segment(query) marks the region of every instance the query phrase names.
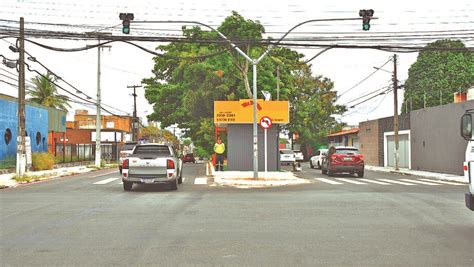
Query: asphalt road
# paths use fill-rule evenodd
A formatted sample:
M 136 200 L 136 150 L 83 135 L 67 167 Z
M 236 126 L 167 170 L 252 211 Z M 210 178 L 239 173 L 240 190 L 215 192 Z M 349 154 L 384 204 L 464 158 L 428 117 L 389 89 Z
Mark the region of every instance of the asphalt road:
M 349 176 L 329 177 L 321 175 L 319 170 L 311 170 L 306 164 L 300 177 L 311 180 L 310 184 L 278 188 L 254 189 L 236 189 L 205 184 L 205 179 L 194 179 L 204 177 L 205 164 L 185 164 L 184 182 L 177 191 L 169 191 L 166 186 L 135 186 L 132 192 L 124 192 L 117 171 L 110 170 L 75 176 L 9 189 L 0 190 L 0 266 L 40 266 L 167 265 L 184 266 L 191 265 L 286 266 L 290 265 L 373 266 L 474 266 L 474 213 L 465 208 L 463 198 L 468 185 L 431 185 L 405 181 L 400 179 L 422 180 L 418 177 L 366 172 L 365 181 Z M 412 185 L 398 184 L 392 181 L 404 182 Z

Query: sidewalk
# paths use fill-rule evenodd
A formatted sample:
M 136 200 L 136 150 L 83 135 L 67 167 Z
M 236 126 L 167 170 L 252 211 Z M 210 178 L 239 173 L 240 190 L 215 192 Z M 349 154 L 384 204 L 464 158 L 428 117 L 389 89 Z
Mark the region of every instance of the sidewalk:
M 96 168 L 88 168 L 85 166 L 77 166 L 73 167 L 68 167 L 42 171 L 27 172 L 25 176 L 32 179 L 29 181 L 17 181 L 13 179 L 15 177 L 15 173 L 3 174 L 0 175 L 0 189 L 11 187 L 15 187 L 19 184 L 32 182 L 44 180 L 58 177 L 84 173 L 91 172 L 97 170 Z
M 367 170 L 380 172 L 393 173 L 397 173 L 406 175 L 410 175 L 423 177 L 428 178 L 444 181 L 451 181 L 455 182 L 468 183 L 464 176 L 459 176 L 451 174 L 438 173 L 423 171 L 413 170 L 401 168 L 398 172 L 396 170 L 395 172 L 393 167 L 389 167 L 369 166 L 365 166 L 366 171 Z
M 258 180 L 253 180 L 253 171 L 215 171 L 213 166 L 209 161 L 206 167 L 206 175 L 212 177 L 216 185 L 229 186 L 240 188 L 257 188 L 272 187 L 303 184 L 310 182 L 308 180 L 304 179 L 297 178 L 292 172 L 258 172 Z

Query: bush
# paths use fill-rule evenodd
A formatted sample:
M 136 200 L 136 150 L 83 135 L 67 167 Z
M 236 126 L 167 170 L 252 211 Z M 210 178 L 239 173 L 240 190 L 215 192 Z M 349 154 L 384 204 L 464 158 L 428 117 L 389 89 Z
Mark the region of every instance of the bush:
M 53 166 L 55 162 L 54 156 L 52 154 L 48 153 L 33 153 L 32 158 L 32 165 L 34 170 L 36 171 L 45 170 L 49 170 L 53 169 Z

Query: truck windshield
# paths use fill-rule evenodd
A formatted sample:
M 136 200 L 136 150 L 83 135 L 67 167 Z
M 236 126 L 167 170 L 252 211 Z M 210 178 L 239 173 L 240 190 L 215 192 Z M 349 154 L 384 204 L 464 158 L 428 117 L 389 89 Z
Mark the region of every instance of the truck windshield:
M 168 146 L 154 145 L 141 145 L 136 147 L 134 153 L 132 154 L 149 154 L 163 156 L 171 156 L 171 154 L 170 150 Z
M 133 148 L 138 144 L 136 143 L 127 143 L 123 146 L 122 150 L 133 150 Z

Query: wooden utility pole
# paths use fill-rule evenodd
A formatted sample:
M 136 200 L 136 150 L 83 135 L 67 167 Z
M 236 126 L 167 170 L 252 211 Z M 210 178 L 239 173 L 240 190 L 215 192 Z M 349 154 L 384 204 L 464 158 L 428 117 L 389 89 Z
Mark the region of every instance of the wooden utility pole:
M 399 128 L 398 117 L 398 96 L 397 92 L 398 88 L 397 71 L 397 56 L 398 55 L 394 54 L 393 59 L 394 68 L 393 73 L 393 79 L 394 101 L 394 132 L 395 154 L 395 171 L 399 171 L 399 139 L 398 132 Z
M 138 88 L 143 87 L 140 85 L 130 85 L 132 86 L 127 86 L 127 88 L 133 88 L 134 106 L 133 116 L 132 121 L 132 137 L 133 141 L 137 141 L 138 139 L 138 122 L 136 106 L 136 99 L 137 95 L 136 92 L 136 88 Z
M 24 42 L 24 18 L 20 16 L 20 25 L 19 48 L 19 79 L 18 106 L 18 126 L 17 151 L 16 174 L 19 176 L 23 176 L 26 171 L 26 140 L 25 109 L 25 60 L 24 53 L 25 55 Z

